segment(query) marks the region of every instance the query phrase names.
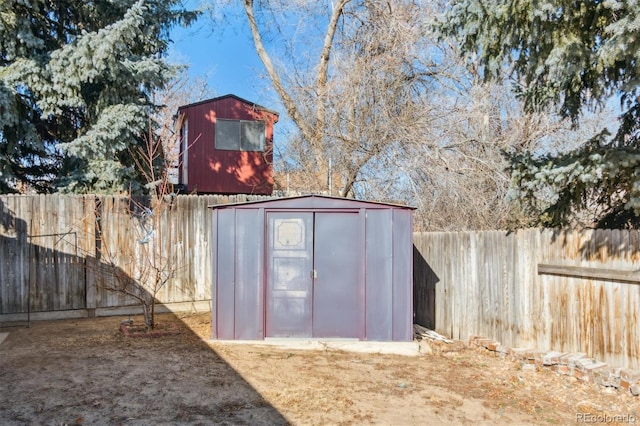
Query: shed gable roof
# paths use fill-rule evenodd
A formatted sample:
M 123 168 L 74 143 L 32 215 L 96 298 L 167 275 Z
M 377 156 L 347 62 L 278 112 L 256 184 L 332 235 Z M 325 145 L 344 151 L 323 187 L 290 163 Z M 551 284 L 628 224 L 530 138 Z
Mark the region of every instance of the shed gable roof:
M 252 201 L 237 203 L 214 205 L 208 207 L 212 209 L 239 208 L 256 208 L 258 204 L 259 207 L 268 208 L 315 209 L 334 209 L 373 208 L 377 209 L 384 208 L 391 208 L 415 210 L 415 207 L 395 204 L 371 201 L 367 201 L 320 195 L 313 194 L 300 196 L 281 198 L 276 198 L 265 200 Z

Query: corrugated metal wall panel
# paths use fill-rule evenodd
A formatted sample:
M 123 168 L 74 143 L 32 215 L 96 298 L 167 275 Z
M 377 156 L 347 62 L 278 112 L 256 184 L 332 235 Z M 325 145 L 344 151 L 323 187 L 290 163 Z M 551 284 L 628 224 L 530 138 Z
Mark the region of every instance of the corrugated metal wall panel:
M 407 210 L 393 209 L 393 273 L 393 341 L 411 341 L 413 337 L 412 321 L 413 319 L 412 296 L 412 225 L 411 212 Z
M 217 260 L 216 264 L 217 268 L 214 272 L 217 285 L 216 303 L 217 307 L 216 312 L 216 326 L 219 339 L 235 339 L 235 302 L 235 267 L 236 263 L 235 254 L 236 235 L 235 230 L 235 210 L 220 210 L 218 213 L 218 230 L 217 241 L 214 243 L 217 251 Z
M 366 228 L 366 333 L 367 340 L 384 341 L 389 341 L 393 340 L 392 329 L 393 297 L 392 292 L 393 276 L 392 225 L 392 211 L 388 209 L 367 209 Z
M 262 263 L 264 245 L 262 236 L 264 231 L 261 218 L 262 210 L 256 209 L 236 210 L 235 285 L 235 339 L 246 340 L 262 339 L 264 337 L 262 329 L 263 317 L 263 261 Z
M 364 337 L 364 314 L 361 310 L 361 287 L 360 267 L 364 255 L 361 251 L 360 244 L 359 213 L 332 212 L 323 213 L 315 213 L 314 248 L 314 268 L 317 272 L 317 276 L 314 280 L 313 307 L 313 337 L 327 337 L 360 338 Z
M 217 292 L 218 285 L 217 280 L 218 244 L 217 246 L 218 236 L 218 230 L 219 210 L 213 210 L 211 215 L 212 219 L 212 223 L 210 244 L 212 253 L 211 258 L 211 302 L 212 322 L 211 331 L 213 340 L 219 338 L 218 334 L 217 303 L 218 299 Z

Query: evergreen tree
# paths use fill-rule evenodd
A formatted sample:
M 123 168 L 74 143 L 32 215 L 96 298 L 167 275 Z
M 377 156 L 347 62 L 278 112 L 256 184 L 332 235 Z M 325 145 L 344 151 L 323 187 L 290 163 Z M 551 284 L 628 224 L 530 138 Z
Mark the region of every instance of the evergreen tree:
M 529 110 L 539 110 L 553 104 L 562 116 L 572 119 L 575 125 L 579 125 L 582 114 L 588 110 L 597 110 L 614 97 L 620 99 L 622 111 L 618 128 L 613 136 L 605 128 L 575 151 L 557 154 L 521 152 L 511 154 L 511 168 L 516 197 L 521 197 L 538 216 L 540 224 L 552 226 L 569 224 L 582 213 L 586 213 L 602 227 L 638 226 L 640 215 L 640 102 L 638 90 L 640 79 L 640 6 L 636 0 L 578 2 L 563 0 L 460 0 L 453 3 L 441 28 L 447 34 L 456 34 L 467 53 L 479 61 L 487 78 L 495 77 L 504 69 L 512 70 L 520 94 Z
M 26 184 L 38 191 L 97 192 L 121 191 L 137 185 L 139 175 L 129 154 L 131 147 L 142 143 L 153 106 L 149 99 L 151 92 L 163 86 L 175 71 L 163 58 L 169 42 L 169 30 L 174 25 L 187 25 L 197 17 L 195 12 L 184 10 L 178 0 L 103 0 L 84 2 L 69 0 L 3 0 L 0 4 L 0 153 L 0 192 L 15 191 L 20 184 Z

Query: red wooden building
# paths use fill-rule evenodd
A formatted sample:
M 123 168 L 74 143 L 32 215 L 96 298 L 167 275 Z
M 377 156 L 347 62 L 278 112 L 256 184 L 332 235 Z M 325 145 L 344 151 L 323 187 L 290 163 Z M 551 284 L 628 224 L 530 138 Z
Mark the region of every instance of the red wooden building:
M 183 192 L 207 194 L 250 194 L 271 195 L 273 188 L 273 128 L 279 117 L 279 113 L 230 94 L 219 97 L 183 106 L 178 109 L 178 126 L 180 133 L 180 151 L 177 181 Z

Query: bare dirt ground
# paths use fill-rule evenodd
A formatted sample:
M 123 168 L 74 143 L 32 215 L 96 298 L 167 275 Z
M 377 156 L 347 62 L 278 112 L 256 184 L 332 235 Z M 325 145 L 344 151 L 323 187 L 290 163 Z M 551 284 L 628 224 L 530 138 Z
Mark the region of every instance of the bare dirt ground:
M 179 335 L 150 338 L 127 338 L 117 330 L 124 317 L 56 321 L 32 323 L 31 328 L 2 328 L 10 334 L 0 346 L 0 425 L 123 424 L 367 424 L 419 425 L 442 424 L 575 424 L 587 419 L 612 423 L 616 420 L 640 422 L 640 399 L 548 371 L 524 372 L 518 363 L 494 357 L 482 349 L 468 347 L 461 343 L 431 345 L 434 353 L 414 357 L 315 350 L 291 350 L 266 346 L 227 344 L 206 341 L 210 334 L 210 314 L 159 316 L 161 323 L 176 322 L 182 331 Z

